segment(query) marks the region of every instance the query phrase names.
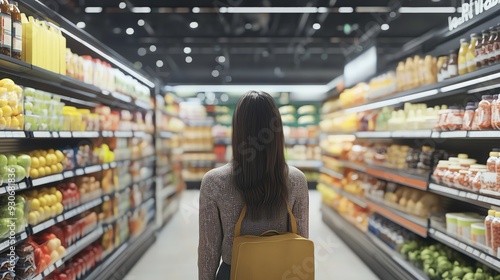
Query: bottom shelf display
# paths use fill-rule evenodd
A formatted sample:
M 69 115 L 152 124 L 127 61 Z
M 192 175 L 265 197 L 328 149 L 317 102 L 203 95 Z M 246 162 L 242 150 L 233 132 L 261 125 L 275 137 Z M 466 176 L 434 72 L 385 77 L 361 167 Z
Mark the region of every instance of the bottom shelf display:
M 356 220 L 347 219 L 341 214 L 324 203 L 322 209 L 323 219 L 365 262 L 381 279 L 402 279 L 435 280 L 439 279 L 452 280 L 474 280 L 478 279 L 491 280 L 500 280 L 500 274 L 483 262 L 478 262 L 447 244 L 438 242 L 430 238 L 423 238 L 388 220 L 381 216 L 374 214 L 368 217 L 368 233 L 356 229 Z

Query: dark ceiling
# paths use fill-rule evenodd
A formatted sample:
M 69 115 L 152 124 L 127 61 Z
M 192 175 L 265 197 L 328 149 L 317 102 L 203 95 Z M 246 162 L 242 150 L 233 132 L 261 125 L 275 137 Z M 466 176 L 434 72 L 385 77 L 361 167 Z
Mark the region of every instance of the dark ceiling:
M 370 43 L 376 37 L 379 54 L 384 55 L 397 52 L 406 42 L 433 29 L 446 27 L 450 12 L 436 13 L 423 12 L 415 13 L 399 13 L 401 7 L 458 7 L 461 2 L 457 0 L 418 0 L 410 1 L 376 0 L 367 1 L 355 0 L 321 0 L 309 1 L 287 0 L 258 0 L 254 1 L 232 0 L 199 1 L 185 0 L 105 0 L 43 0 L 45 4 L 75 23 L 85 22 L 85 30 L 150 74 L 169 84 L 325 84 L 341 74 L 352 45 L 361 41 Z M 234 7 L 306 7 L 314 11 L 309 13 L 223 13 Z M 134 13 L 138 7 L 151 7 L 150 13 Z M 102 13 L 89 13 L 88 7 L 102 7 Z M 383 32 L 379 26 L 389 22 L 389 29 Z M 317 22 L 322 26 L 316 31 L 313 26 Z M 197 22 L 197 28 L 190 28 L 191 22 Z M 127 28 L 133 28 L 133 35 L 127 34 Z M 192 63 L 186 63 L 187 56 L 191 57 Z M 317 13 L 313 10 L 317 7 L 322 7 Z M 187 46 L 192 52 L 186 54 Z

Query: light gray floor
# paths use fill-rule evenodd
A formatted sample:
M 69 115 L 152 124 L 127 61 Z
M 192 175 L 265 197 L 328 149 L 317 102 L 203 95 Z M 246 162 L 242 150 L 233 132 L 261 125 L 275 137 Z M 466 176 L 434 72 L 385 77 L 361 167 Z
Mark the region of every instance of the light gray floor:
M 198 232 L 198 203 L 199 191 L 185 191 L 183 193 L 179 210 L 159 234 L 156 242 L 132 269 L 124 280 L 152 279 L 193 280 L 197 279 L 197 254 Z M 310 238 L 315 242 L 316 254 L 316 280 L 340 279 L 345 280 L 374 280 L 378 279 L 373 273 L 342 241 L 331 229 L 322 222 L 319 210 L 321 203 L 320 194 L 316 191 L 310 191 Z

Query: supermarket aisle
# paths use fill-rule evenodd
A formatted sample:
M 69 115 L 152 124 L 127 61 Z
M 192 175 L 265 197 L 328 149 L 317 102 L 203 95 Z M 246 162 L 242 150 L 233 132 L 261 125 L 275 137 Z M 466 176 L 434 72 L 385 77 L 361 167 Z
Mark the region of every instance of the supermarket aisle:
M 185 191 L 183 194 L 180 209 L 160 233 L 156 242 L 132 269 L 124 280 L 154 279 L 197 279 L 198 206 L 199 191 Z M 378 279 L 364 263 L 321 221 L 321 216 L 319 209 L 321 201 L 318 191 L 310 191 L 310 238 L 315 241 L 316 251 L 316 280 L 327 280 L 339 277 L 344 280 L 374 280 Z

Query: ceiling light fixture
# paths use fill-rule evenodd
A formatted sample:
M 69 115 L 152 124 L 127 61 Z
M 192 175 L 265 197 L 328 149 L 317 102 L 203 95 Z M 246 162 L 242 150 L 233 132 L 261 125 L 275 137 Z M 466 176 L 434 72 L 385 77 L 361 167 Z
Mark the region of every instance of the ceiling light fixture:
M 388 28 L 390 27 L 389 24 L 382 24 L 381 26 L 381 30 L 385 31 L 390 29 Z
M 121 32 L 121 28 L 117 27 L 116 27 L 114 28 L 113 29 L 113 33 L 118 34 Z
M 193 7 L 192 10 L 193 13 L 199 13 L 200 12 L 200 8 L 198 7 Z
M 400 13 L 456 13 L 456 8 L 454 7 L 401 7 L 399 10 Z
M 192 50 L 191 49 L 190 47 L 185 47 L 183 51 L 184 51 L 185 54 L 190 54 Z
M 133 7 L 132 10 L 133 13 L 151 13 L 151 8 L 149 7 Z
M 194 21 L 192 22 L 191 22 L 189 26 L 190 26 L 190 28 L 194 29 L 198 27 L 198 23 Z
M 355 13 L 387 13 L 391 11 L 389 7 L 377 6 L 363 6 L 361 7 L 356 7 L 355 11 L 357 12 Z
M 467 81 L 455 84 L 441 88 L 442 93 L 443 92 L 447 92 L 459 89 L 477 84 L 500 78 L 500 73 L 494 73 L 496 74 L 491 74 L 487 76 L 482 77 Z
M 300 13 L 298 14 L 307 13 L 317 13 L 321 10 L 322 13 L 326 12 L 324 7 L 319 8 L 317 7 L 221 7 L 219 10 L 220 13 L 256 13 L 254 14 L 263 13 Z
M 251 27 L 253 27 L 251 23 L 246 23 L 245 25 L 245 29 L 249 30 L 253 28 Z
M 218 70 L 213 70 L 211 74 L 213 77 L 218 77 L 220 73 L 219 72 Z
M 319 30 L 321 27 L 322 26 L 318 23 L 314 23 L 312 27 L 313 27 L 314 30 Z
M 154 45 L 151 45 L 149 48 L 151 52 L 155 52 L 157 49 L 158 48 Z
M 85 22 L 78 22 L 76 25 L 77 27 L 82 29 L 86 27 L 86 26 Z
M 160 68 L 161 67 L 163 67 L 164 63 L 162 60 L 159 60 L 156 62 L 156 66 Z
M 139 19 L 137 23 L 139 27 L 140 26 L 144 26 L 145 25 L 145 21 L 143 19 Z
M 127 34 L 130 35 L 134 34 L 134 29 L 130 27 L 131 28 L 127 28 L 126 31 Z
M 147 51 L 145 48 L 142 47 L 138 49 L 138 54 L 139 56 L 143 56 L 146 55 Z
M 225 93 L 220 96 L 221 101 L 226 102 L 229 100 L 229 95 Z
M 86 7 L 85 10 L 86 13 L 101 13 L 103 10 L 103 8 L 101 7 Z
M 217 57 L 217 62 L 222 63 L 223 63 L 227 60 L 226 59 L 224 56 L 221 56 Z
M 127 5 L 126 4 L 125 2 L 120 2 L 119 5 L 120 10 L 121 9 L 125 9 Z
M 318 7 L 318 13 L 327 13 L 328 12 L 328 8 L 324 7 Z
M 186 56 L 185 61 L 185 62 L 189 64 L 190 63 L 191 63 L 193 59 L 192 58 L 191 56 Z
M 353 13 L 354 11 L 355 10 L 351 7 L 339 7 L 338 11 L 340 12 L 338 13 Z

